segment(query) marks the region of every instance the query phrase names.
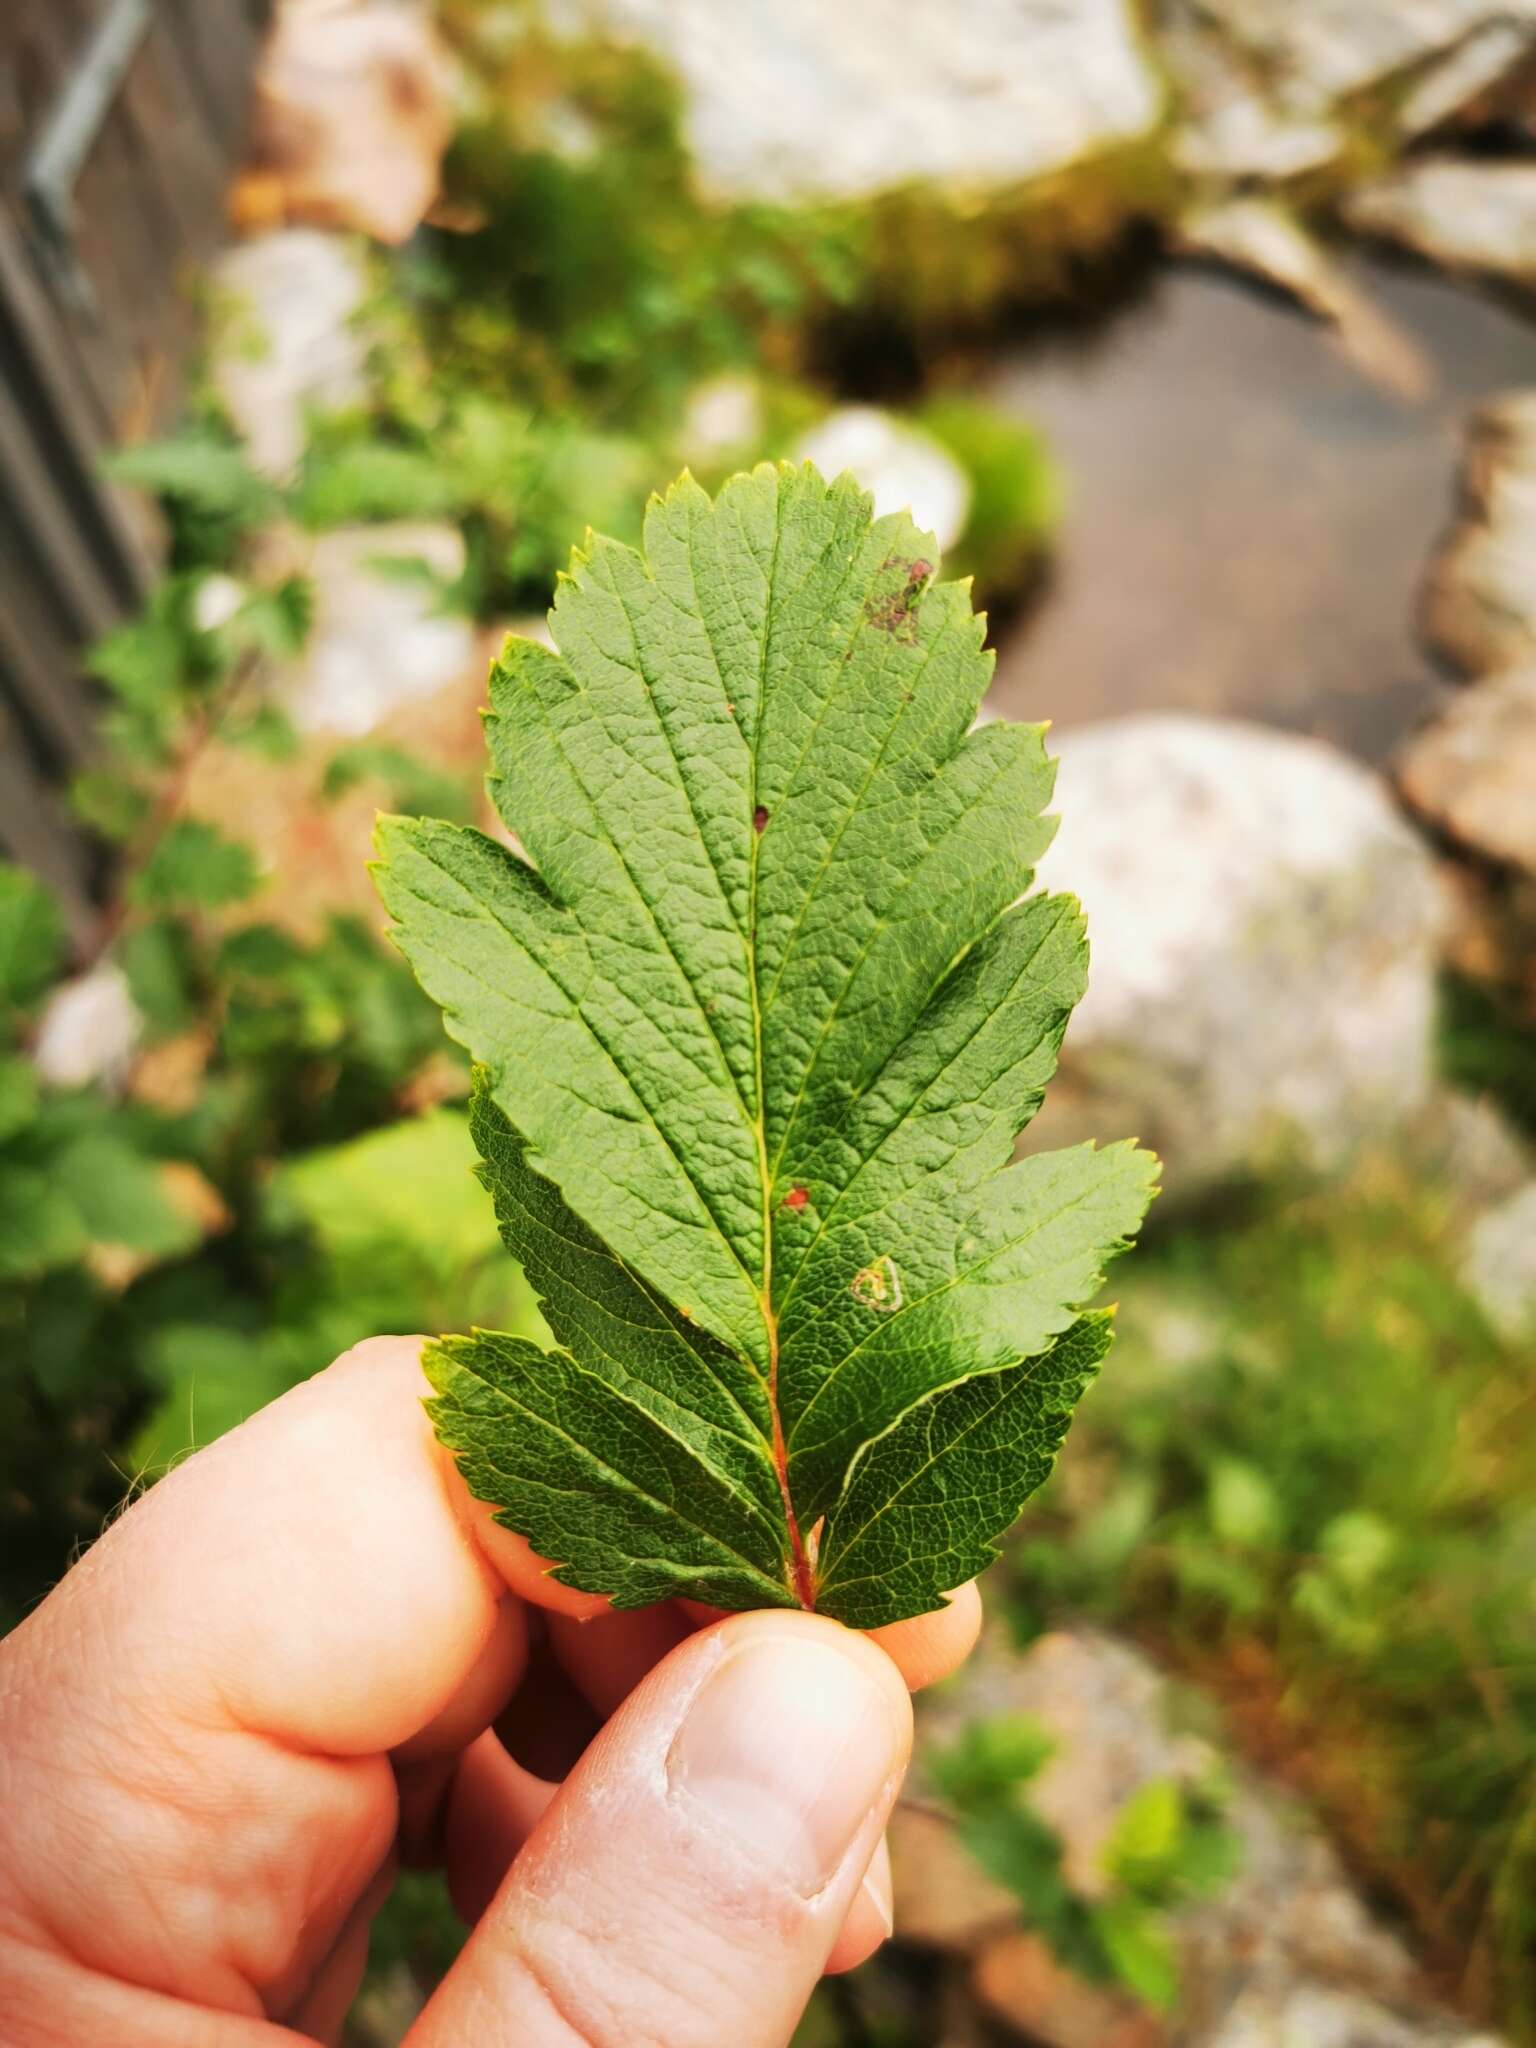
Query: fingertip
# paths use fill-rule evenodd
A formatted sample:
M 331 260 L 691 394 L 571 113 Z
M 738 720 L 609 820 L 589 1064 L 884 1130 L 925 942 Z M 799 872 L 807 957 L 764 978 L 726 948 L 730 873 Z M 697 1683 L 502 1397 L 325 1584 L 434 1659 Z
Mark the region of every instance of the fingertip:
M 364 1339 L 336 1358 L 317 1378 L 332 1384 L 358 1376 L 366 1376 L 378 1386 L 382 1383 L 399 1383 L 405 1391 L 424 1400 L 431 1396 L 432 1390 L 421 1363 L 423 1349 L 430 1340 L 423 1335 L 392 1335 Z
M 526 1538 L 498 1522 L 495 1508 L 471 1496 L 447 1451 L 442 1453 L 455 1505 L 468 1532 L 491 1568 L 519 1598 L 536 1607 L 583 1622 L 612 1612 L 608 1598 L 568 1587 L 553 1576 L 559 1565 L 538 1555 Z
M 439 1444 L 424 1413 L 422 1424 L 435 1453 L 454 1512 L 485 1561 L 515 1595 L 531 1604 L 581 1621 L 611 1611 L 609 1599 L 562 1585 L 553 1575 L 559 1563 L 539 1556 L 527 1539 L 497 1522 L 495 1508 L 471 1495 L 451 1453 Z M 376 1384 L 394 1380 L 421 1405 L 432 1397 L 433 1389 L 422 1366 L 422 1352 L 429 1339 L 420 1335 L 366 1338 L 336 1360 L 324 1376 L 333 1381 L 365 1374 Z
M 457 1755 L 497 1719 L 527 1670 L 529 1654 L 528 1626 L 521 1603 L 508 1595 L 499 1602 L 483 1649 L 453 1695 L 433 1718 L 392 1752 L 396 1767 Z
M 689 1618 L 678 1612 L 675 1602 L 636 1610 L 612 1611 L 586 1618 L 554 1614 L 548 1622 L 549 1638 L 559 1663 L 594 1709 L 605 1717 L 613 1713 L 671 1650 L 692 1633 Z
M 908 1692 L 892 1662 L 867 1638 L 825 1619 L 786 1610 L 737 1615 L 692 1641 L 703 1673 L 667 1751 L 666 1772 L 673 1799 L 710 1830 L 734 1832 L 755 1851 L 774 1882 L 789 1881 L 810 1898 L 829 1885 L 870 1824 L 862 1864 L 848 1873 L 850 1895 L 878 1839 L 878 1823 L 911 1754 L 912 1712 Z
M 893 1884 L 889 1851 L 886 1840 L 882 1837 L 826 1962 L 824 1974 L 833 1975 L 849 1972 L 867 1962 L 894 1932 Z
M 869 1640 L 879 1645 L 896 1666 L 911 1691 L 917 1692 L 953 1674 L 974 1648 L 982 1628 L 983 1608 L 978 1588 L 973 1580 L 949 1595 L 944 1607 L 927 1614 L 870 1631 Z
M 443 1857 L 450 1897 L 461 1919 L 471 1927 L 479 1921 L 502 1884 L 515 1857 L 559 1790 L 515 1762 L 491 1731 L 478 1738 L 461 1756 L 448 1798 L 444 1829 Z

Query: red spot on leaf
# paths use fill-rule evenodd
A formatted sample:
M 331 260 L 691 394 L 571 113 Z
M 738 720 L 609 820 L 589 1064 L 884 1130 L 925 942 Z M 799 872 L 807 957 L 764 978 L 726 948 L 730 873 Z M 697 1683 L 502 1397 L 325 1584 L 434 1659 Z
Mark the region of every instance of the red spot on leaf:
M 791 1189 L 784 1199 L 782 1206 L 787 1209 L 794 1210 L 800 1210 L 806 1206 L 808 1198 L 807 1191 L 802 1187 L 796 1186 Z
M 760 805 L 755 808 L 753 819 L 754 828 L 760 835 L 763 831 L 769 819 L 769 813 L 766 807 Z

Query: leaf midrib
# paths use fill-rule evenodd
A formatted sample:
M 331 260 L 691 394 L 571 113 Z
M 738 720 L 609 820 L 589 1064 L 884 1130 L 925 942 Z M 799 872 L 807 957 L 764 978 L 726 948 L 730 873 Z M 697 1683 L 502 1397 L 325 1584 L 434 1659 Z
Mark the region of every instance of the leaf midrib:
M 756 1107 L 753 1128 L 757 1149 L 762 1221 L 762 1264 L 758 1304 L 768 1344 L 767 1396 L 771 1422 L 771 1452 L 789 1543 L 790 1586 L 803 1608 L 815 1608 L 814 1572 L 805 1548 L 789 1482 L 788 1454 L 779 1401 L 779 1324 L 772 1300 L 773 1266 L 772 1187 L 767 1152 L 764 1031 L 757 962 L 757 883 L 762 834 L 757 825 L 759 757 L 767 693 L 768 655 L 774 615 L 774 596 L 783 524 L 782 484 L 776 499 L 773 546 L 766 573 L 754 732 L 749 753 L 749 782 L 746 829 L 749 835 L 748 909 L 745 954 L 753 1024 Z

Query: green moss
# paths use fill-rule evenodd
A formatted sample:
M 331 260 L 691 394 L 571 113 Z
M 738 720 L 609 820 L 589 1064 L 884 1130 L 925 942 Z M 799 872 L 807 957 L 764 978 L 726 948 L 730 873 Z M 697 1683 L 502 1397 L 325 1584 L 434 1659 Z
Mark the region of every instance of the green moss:
M 920 355 L 928 355 L 956 338 L 982 334 L 1028 307 L 1058 304 L 1077 297 L 1084 271 L 1111 257 L 1134 227 L 1174 220 L 1184 191 L 1161 132 L 1081 161 L 1012 189 L 966 199 L 938 188 L 913 186 L 880 195 L 856 214 L 824 214 L 826 222 L 843 221 L 858 253 L 852 303 L 878 312 L 910 334 Z
M 1453 1083 L 1469 1093 L 1490 1095 L 1518 1127 L 1536 1139 L 1536 1024 L 1527 1008 L 1512 995 L 1456 975 L 1447 975 L 1442 983 L 1439 1019 L 1440 1056 L 1443 1069 Z
M 971 500 L 965 530 L 946 560 L 946 575 L 974 577 L 980 602 L 1006 601 L 1023 589 L 1055 530 L 1060 513 L 1062 482 L 1041 435 L 1023 419 L 984 401 L 949 392 L 920 408 L 915 421 L 954 457 L 970 480 Z

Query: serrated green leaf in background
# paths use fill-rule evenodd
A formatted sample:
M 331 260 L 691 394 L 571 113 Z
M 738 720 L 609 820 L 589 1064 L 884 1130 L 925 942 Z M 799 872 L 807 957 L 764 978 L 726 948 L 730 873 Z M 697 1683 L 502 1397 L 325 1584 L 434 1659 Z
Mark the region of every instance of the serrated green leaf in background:
M 875 520 L 853 480 L 767 464 L 709 497 L 686 477 L 648 508 L 644 555 L 598 538 L 576 557 L 550 618 L 559 651 L 511 640 L 492 678 L 492 796 L 527 858 L 475 832 L 427 819 L 383 821 L 379 885 L 409 959 L 482 1070 L 477 1120 L 507 1243 L 538 1284 L 560 1353 L 483 1338 L 453 1341 L 434 1357 L 438 1425 L 476 1487 L 574 1582 L 629 1605 L 683 1591 L 729 1606 L 795 1601 L 870 1626 L 931 1608 L 982 1561 L 1043 1473 L 1109 1332 L 1079 1316 L 1151 1198 L 1156 1162 L 1126 1144 L 1010 1161 L 1017 1132 L 1037 1109 L 1087 969 L 1081 916 L 1071 899 L 1024 895 L 1051 832 L 1043 728 L 973 724 L 992 667 L 965 586 L 935 582 L 935 548 L 903 515 Z M 595 1336 L 577 1272 L 601 1272 L 609 1319 Z
M 248 524 L 271 513 L 280 502 L 276 489 L 252 469 L 243 451 L 233 442 L 210 433 L 193 430 L 172 438 L 115 451 L 104 464 L 112 478 L 159 495 L 181 500 L 203 512 L 235 517 Z
M 252 848 L 242 841 L 231 839 L 206 820 L 180 817 L 170 825 L 130 885 L 134 901 L 153 908 L 218 908 L 250 897 L 260 885 L 260 874 Z

